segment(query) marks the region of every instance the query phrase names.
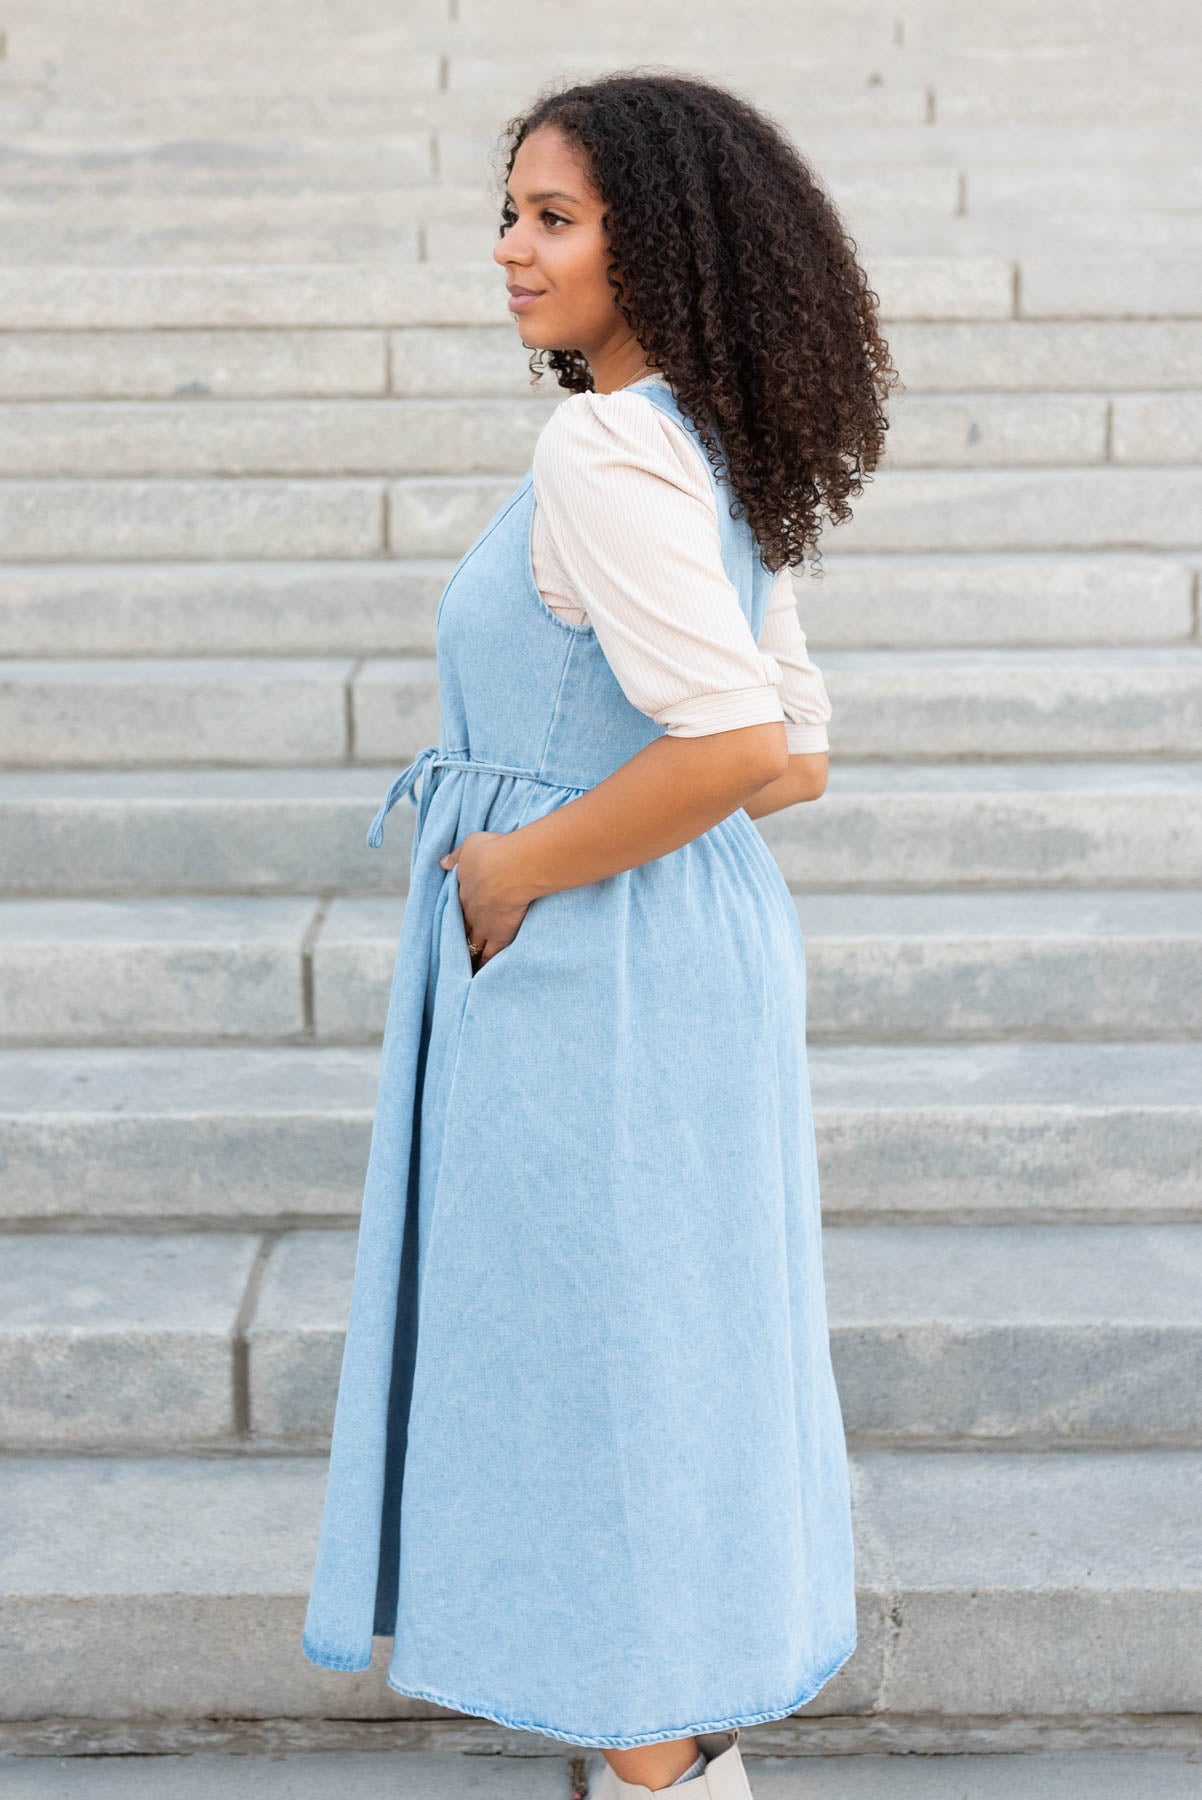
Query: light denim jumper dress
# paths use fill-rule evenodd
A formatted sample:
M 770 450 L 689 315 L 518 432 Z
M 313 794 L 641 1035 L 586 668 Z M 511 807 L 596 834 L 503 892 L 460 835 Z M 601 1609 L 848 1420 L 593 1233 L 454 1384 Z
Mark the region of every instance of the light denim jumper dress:
M 782 1717 L 809 1700 L 854 1651 L 857 1637 L 849 1466 L 829 1347 L 817 1165 L 806 1054 L 804 941 L 789 889 L 757 827 L 742 807 L 675 851 L 599 881 L 535 898 L 512 941 L 472 974 L 456 878 L 438 859 L 475 829 L 507 832 L 574 800 L 663 732 L 625 697 L 592 627 L 561 620 L 542 601 L 531 568 L 532 475 L 529 471 L 458 563 L 437 607 L 440 734 L 393 782 L 367 836 L 378 847 L 387 811 L 407 792 L 416 808 L 409 890 L 390 993 L 323 1511 L 301 1648 L 312 1663 L 342 1671 L 368 1668 L 376 1635 L 394 1639 L 385 1680 L 400 1693 L 575 1744 L 618 1748 Z M 715 485 L 724 566 L 758 640 L 773 579 L 669 386 L 647 380 L 631 387 L 688 429 Z

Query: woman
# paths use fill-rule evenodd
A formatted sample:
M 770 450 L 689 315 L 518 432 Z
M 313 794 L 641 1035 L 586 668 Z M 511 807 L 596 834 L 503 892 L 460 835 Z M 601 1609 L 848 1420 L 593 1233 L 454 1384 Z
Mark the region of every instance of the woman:
M 832 206 L 782 132 L 734 94 L 680 75 L 617 74 L 549 96 L 511 126 L 498 261 L 520 336 L 570 392 L 541 432 L 533 466 L 452 572 L 437 613 L 441 734 L 394 781 L 367 837 L 378 846 L 388 810 L 406 792 L 417 808 L 409 891 L 390 999 L 305 1653 L 325 1668 L 366 1669 L 375 1635 L 394 1638 L 386 1680 L 398 1692 L 605 1752 L 605 1795 L 747 1796 L 738 1727 L 790 1713 L 812 1697 L 856 1647 L 848 1461 L 829 1352 L 816 1160 L 806 1057 L 804 944 L 790 892 L 752 819 L 823 793 L 828 702 L 793 608 L 790 566 L 807 556 L 823 505 L 837 521 L 883 444 L 887 358 L 865 281 Z

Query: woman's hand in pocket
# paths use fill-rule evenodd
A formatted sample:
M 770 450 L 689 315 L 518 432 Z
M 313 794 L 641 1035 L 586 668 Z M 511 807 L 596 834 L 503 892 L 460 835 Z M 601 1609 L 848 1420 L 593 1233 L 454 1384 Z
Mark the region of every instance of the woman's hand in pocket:
M 508 834 L 479 830 L 470 833 L 452 850 L 438 859 L 444 869 L 458 867 L 458 895 L 469 945 L 477 946 L 472 960 L 479 967 L 513 941 L 531 901 L 515 899 L 506 884 L 504 846 Z

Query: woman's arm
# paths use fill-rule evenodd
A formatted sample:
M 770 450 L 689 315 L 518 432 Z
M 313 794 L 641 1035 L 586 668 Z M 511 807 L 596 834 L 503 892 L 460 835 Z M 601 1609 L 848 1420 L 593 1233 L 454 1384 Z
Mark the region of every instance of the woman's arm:
M 770 722 L 689 738 L 665 734 L 644 747 L 608 777 L 546 815 L 508 832 L 473 832 L 441 859 L 444 868 L 459 865 L 459 894 L 465 922 L 482 964 L 512 941 L 531 902 L 544 895 L 593 882 L 669 853 L 703 833 L 743 805 L 753 817 L 761 795 L 787 790 L 795 798 L 791 765 L 825 761 L 817 756 L 788 757 L 783 722 Z
M 790 754 L 785 772 L 779 777 L 758 790 L 744 805 L 748 815 L 754 819 L 798 803 L 818 798 L 826 791 L 829 757 L 826 751 Z
M 488 856 L 490 887 L 502 903 L 524 909 L 535 897 L 585 884 L 631 868 L 675 850 L 707 830 L 768 787 L 788 777 L 783 724 L 771 722 L 690 738 L 664 735 L 644 747 L 608 777 L 554 811 L 511 832 L 496 834 Z
M 780 695 L 785 717 L 790 764 L 780 781 L 759 792 L 747 810 L 754 818 L 794 803 L 819 797 L 826 789 L 829 742 L 827 726 L 833 712 L 822 672 L 812 660 L 798 614 L 791 570 L 782 567 L 770 593 L 759 643 L 761 650 L 770 653 L 781 672 Z
M 791 755 L 780 770 L 780 726 L 765 724 L 689 739 L 664 736 L 645 747 L 611 776 L 550 814 L 501 837 L 507 849 L 496 851 L 498 878 L 510 902 L 525 903 L 543 894 L 601 879 L 672 851 L 705 831 L 742 805 L 752 819 L 821 795 L 826 785 L 828 753 Z

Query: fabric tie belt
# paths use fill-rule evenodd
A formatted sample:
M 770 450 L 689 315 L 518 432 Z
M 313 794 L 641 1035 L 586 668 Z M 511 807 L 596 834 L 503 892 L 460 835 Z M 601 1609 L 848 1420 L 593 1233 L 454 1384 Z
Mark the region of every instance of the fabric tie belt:
M 428 765 L 463 761 L 462 757 L 439 755 L 440 745 L 434 744 L 425 746 L 394 780 L 367 833 L 366 842 L 369 847 L 378 848 L 383 842 L 384 821 L 389 811 L 404 794 L 408 793 L 413 803 L 419 809 L 418 832 L 424 817 L 424 809 L 413 790 L 419 776 Z M 423 783 L 422 800 L 427 796 L 428 784 Z
M 408 793 L 418 811 L 416 834 L 420 834 L 425 819 L 427 799 L 432 791 L 432 783 L 423 780 L 420 800 L 413 791 L 419 777 L 427 767 L 447 766 L 484 774 L 502 775 L 554 788 L 565 793 L 583 792 L 589 783 L 573 785 L 551 780 L 536 770 L 472 757 L 466 750 L 443 752 L 437 743 L 425 746 L 394 780 L 368 831 L 366 840 L 368 847 L 377 848 L 382 844 L 385 817 L 402 795 Z

